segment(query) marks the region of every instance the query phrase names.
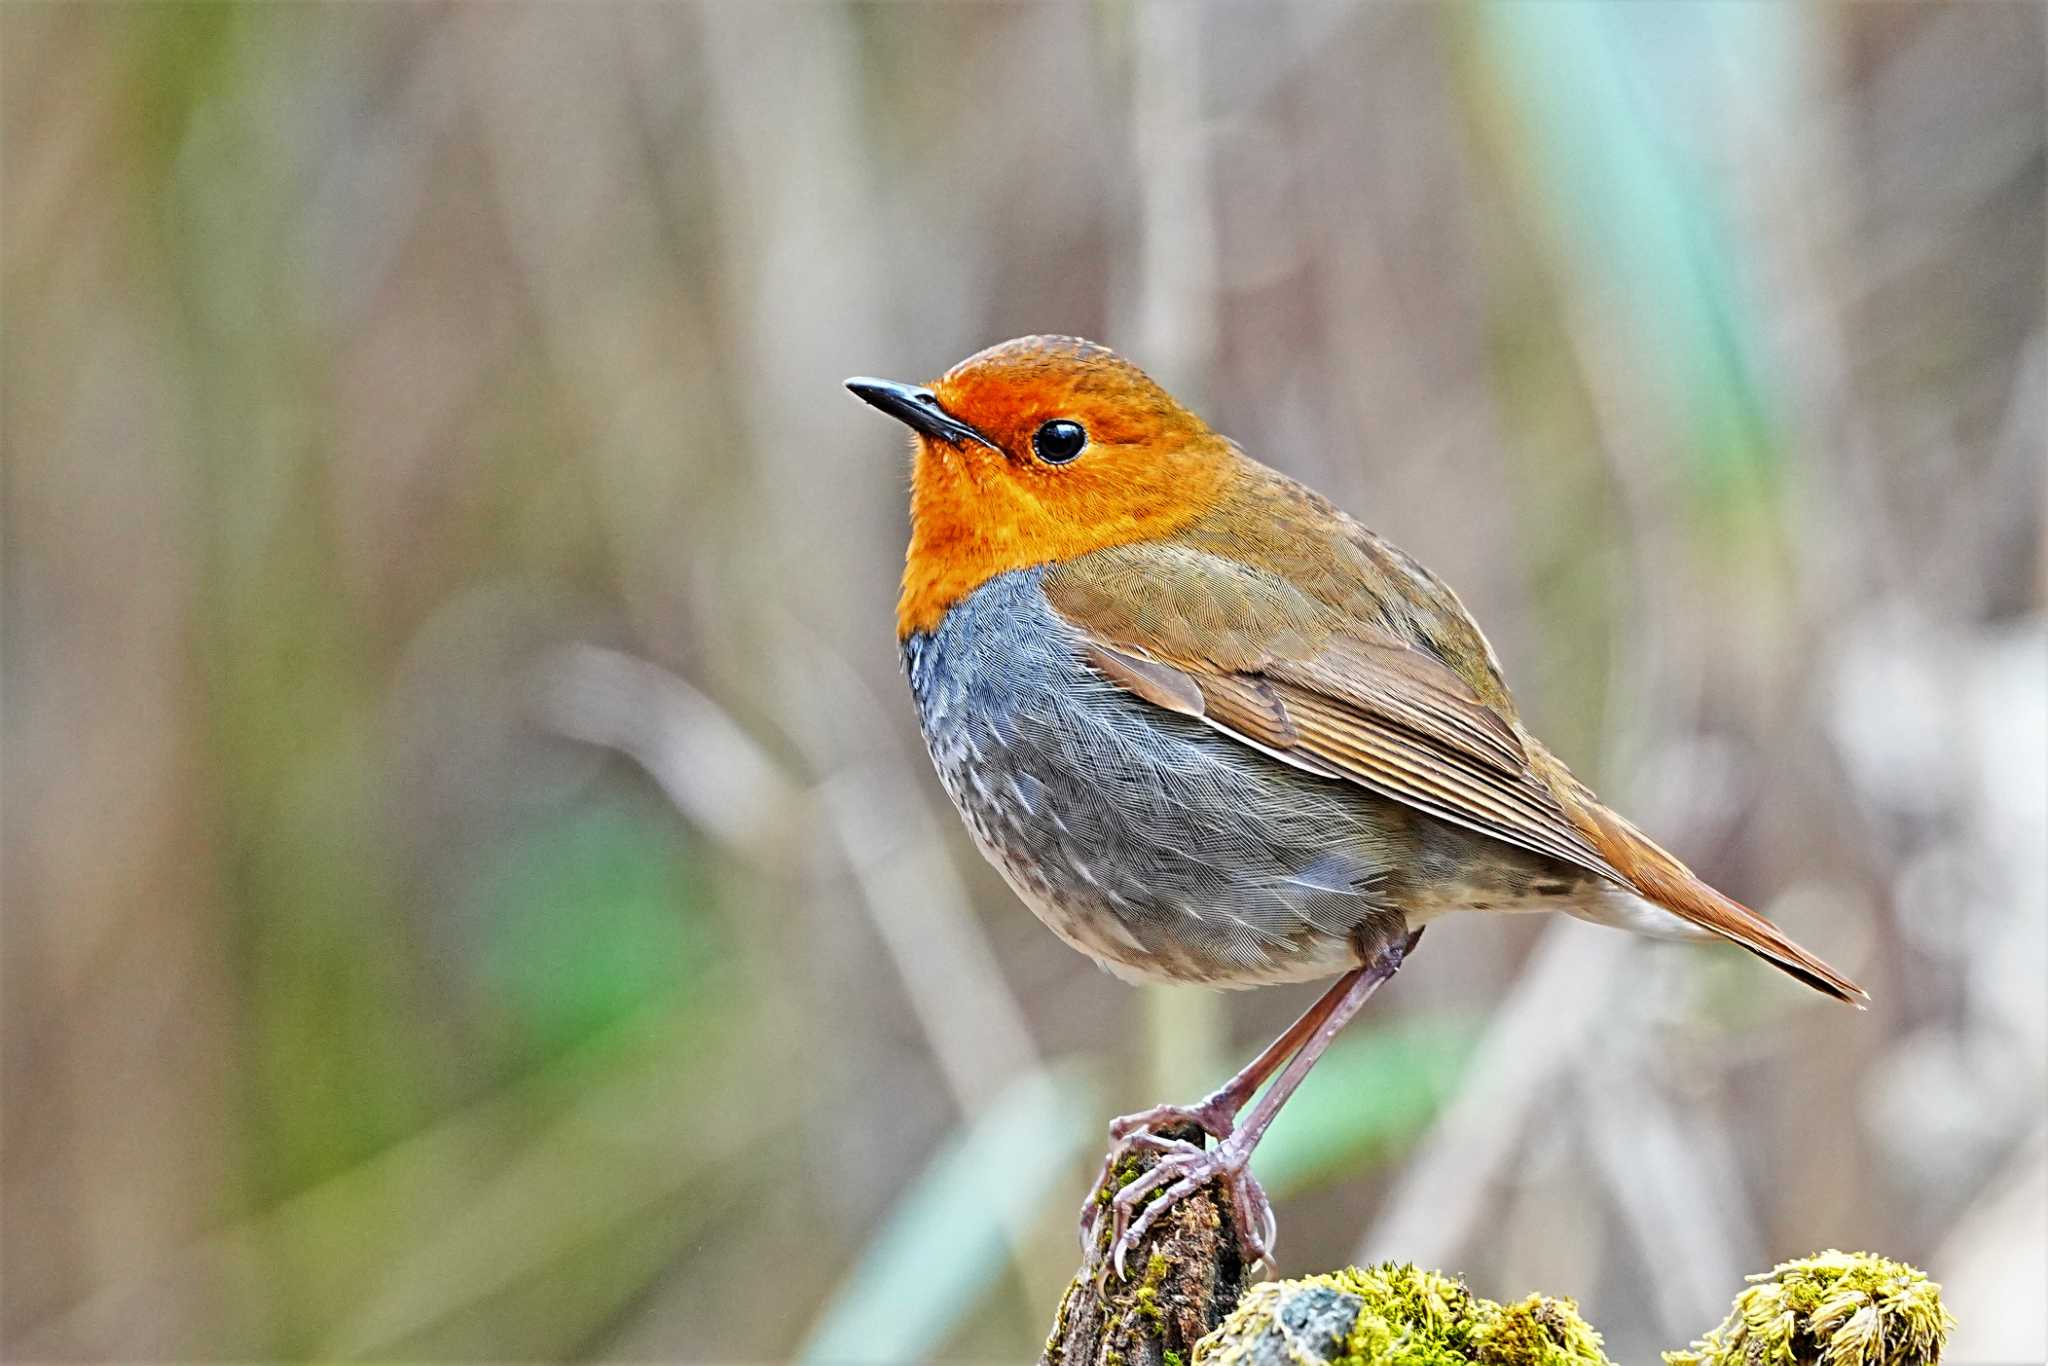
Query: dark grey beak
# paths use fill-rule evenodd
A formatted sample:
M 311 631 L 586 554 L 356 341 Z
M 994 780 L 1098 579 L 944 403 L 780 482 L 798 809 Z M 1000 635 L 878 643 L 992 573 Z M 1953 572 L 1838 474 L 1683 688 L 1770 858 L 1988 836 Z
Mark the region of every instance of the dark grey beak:
M 893 381 L 855 376 L 845 381 L 846 387 L 862 400 L 905 423 L 920 434 L 956 445 L 975 442 L 999 451 L 999 447 L 976 429 L 946 413 L 930 389 Z

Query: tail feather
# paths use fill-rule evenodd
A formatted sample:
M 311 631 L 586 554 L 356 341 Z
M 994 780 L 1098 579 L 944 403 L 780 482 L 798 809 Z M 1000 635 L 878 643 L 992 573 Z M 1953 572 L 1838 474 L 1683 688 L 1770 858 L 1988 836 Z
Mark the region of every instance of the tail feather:
M 1627 821 L 1586 794 L 1572 814 L 1606 860 L 1645 898 L 1695 925 L 1738 944 L 1816 990 L 1862 1009 L 1870 998 L 1863 988 L 1787 937 L 1771 922 L 1707 884 Z

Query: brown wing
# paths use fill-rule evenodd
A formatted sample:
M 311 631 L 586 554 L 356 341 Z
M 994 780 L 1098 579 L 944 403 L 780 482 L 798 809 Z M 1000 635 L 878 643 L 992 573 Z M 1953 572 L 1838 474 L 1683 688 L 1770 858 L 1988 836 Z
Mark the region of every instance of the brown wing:
M 1483 639 L 1445 588 L 1424 615 L 1404 622 L 1382 603 L 1370 621 L 1327 584 L 1312 593 L 1264 567 L 1209 553 L 1198 545 L 1153 543 L 1104 551 L 1052 568 L 1043 582 L 1050 603 L 1086 638 L 1088 655 L 1102 675 L 1155 705 L 1203 720 L 1223 733 L 1310 772 L 1351 782 L 1449 822 L 1584 869 L 1747 948 L 1826 994 L 1860 1005 L 1867 993 L 1754 912 L 1718 892 L 1598 800 L 1538 744 L 1522 735 Z M 1392 626 L 1413 627 L 1420 643 L 1403 641 Z M 1445 639 L 1462 670 L 1436 652 Z
M 1087 637 L 1092 660 L 1105 676 L 1159 706 L 1201 718 L 1220 731 L 1308 771 L 1347 780 L 1436 817 L 1628 885 L 1574 822 L 1537 772 L 1516 727 L 1442 661 L 1374 626 L 1346 618 L 1269 572 L 1181 545 L 1150 543 L 1106 551 L 1056 566 L 1045 579 L 1052 606 Z

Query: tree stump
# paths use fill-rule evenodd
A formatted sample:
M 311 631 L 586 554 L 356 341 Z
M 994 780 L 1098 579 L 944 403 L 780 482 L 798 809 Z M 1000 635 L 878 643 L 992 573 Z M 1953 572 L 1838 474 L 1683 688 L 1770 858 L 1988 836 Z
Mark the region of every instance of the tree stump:
M 1112 1268 L 1099 1280 L 1085 1264 L 1067 1288 L 1040 1360 L 1041 1366 L 1184 1366 L 1191 1358 L 1195 1343 L 1218 1326 L 1237 1304 L 1250 1281 L 1225 1192 L 1211 1185 L 1182 1201 L 1153 1225 L 1127 1260 L 1129 1279 L 1119 1279 Z M 1123 1159 L 1096 1198 L 1102 1203 L 1157 1162 L 1154 1153 L 1134 1153 Z M 1094 1235 L 1099 1250 L 1109 1243 L 1107 1212 Z M 1199 1130 L 1169 1135 L 1201 1142 Z

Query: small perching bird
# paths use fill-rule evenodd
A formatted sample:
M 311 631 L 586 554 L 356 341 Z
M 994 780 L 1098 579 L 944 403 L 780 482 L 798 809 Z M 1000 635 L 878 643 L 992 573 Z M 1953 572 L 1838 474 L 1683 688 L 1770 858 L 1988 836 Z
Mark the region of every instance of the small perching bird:
M 966 359 L 929 387 L 860 378 L 847 387 L 915 432 L 911 538 L 898 613 L 899 642 L 931 757 L 979 847 L 1058 936 L 1125 979 L 1239 987 L 1341 976 L 1291 1028 L 1220 1089 L 1194 1106 L 1161 1106 L 1113 1121 L 1110 1162 L 1137 1146 L 1163 1157 L 1110 1203 L 1114 1264 L 1165 1209 L 1211 1180 L 1224 1179 L 1246 1249 L 1270 1258 L 1272 1208 L 1248 1170 L 1251 1150 L 1327 1044 L 1401 962 L 1430 920 L 1450 910 L 1557 911 L 1655 936 L 1730 939 L 1827 995 L 1859 1003 L 1864 991 L 1755 913 L 1709 886 L 1598 799 L 1522 727 L 1491 648 L 1453 593 L 1435 575 L 1307 488 L 1246 456 L 1119 355 L 1081 339 L 1039 336 L 1010 341 Z M 1190 1124 L 1217 1140 L 1212 1150 L 1160 1133 Z M 1092 1246 L 1097 1204 L 1083 1206 L 1083 1237 Z M 1269 1078 L 1274 1082 L 1240 1124 L 1237 1117 Z

